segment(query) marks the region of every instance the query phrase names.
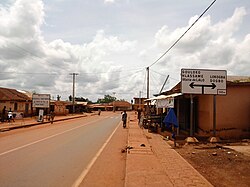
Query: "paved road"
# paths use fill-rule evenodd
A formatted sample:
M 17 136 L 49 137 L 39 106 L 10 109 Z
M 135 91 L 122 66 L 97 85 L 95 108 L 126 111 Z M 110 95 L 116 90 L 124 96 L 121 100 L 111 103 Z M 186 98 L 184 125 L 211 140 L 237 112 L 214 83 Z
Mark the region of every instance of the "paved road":
M 61 186 L 71 186 L 78 183 L 77 182 L 89 164 L 117 127 L 120 121 L 120 115 L 111 113 L 110 113 L 99 116 L 95 116 L 56 123 L 52 125 L 44 125 L 44 127 L 40 127 L 24 130 L 20 132 L 0 136 L 0 186 Z

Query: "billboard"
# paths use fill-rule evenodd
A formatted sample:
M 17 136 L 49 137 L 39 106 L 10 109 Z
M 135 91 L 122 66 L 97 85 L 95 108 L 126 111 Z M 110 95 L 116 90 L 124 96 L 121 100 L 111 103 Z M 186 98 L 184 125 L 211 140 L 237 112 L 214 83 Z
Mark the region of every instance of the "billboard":
M 50 104 L 50 94 L 33 94 L 32 97 L 32 106 L 36 108 L 49 108 Z

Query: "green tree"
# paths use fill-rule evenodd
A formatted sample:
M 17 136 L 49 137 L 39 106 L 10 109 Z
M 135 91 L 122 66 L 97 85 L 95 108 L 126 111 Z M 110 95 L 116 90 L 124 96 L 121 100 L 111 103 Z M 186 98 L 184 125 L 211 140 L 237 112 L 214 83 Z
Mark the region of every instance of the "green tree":
M 99 98 L 97 101 L 97 103 L 109 103 L 115 101 L 116 101 L 116 97 L 115 97 L 108 95 L 104 95 L 104 98 Z
M 73 101 L 71 100 L 73 99 L 71 95 L 69 97 L 69 101 Z
M 75 97 L 75 101 L 85 102 L 92 103 L 92 101 L 91 101 L 87 98 L 79 97 Z

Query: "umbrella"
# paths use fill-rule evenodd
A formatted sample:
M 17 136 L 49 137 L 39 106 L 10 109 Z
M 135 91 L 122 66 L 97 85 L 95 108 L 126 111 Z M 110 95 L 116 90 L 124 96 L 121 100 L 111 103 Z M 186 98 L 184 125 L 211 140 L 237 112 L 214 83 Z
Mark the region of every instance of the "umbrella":
M 178 124 L 177 117 L 176 116 L 173 108 L 170 108 L 169 112 L 168 113 L 165 117 L 163 121 L 166 125 L 168 127 L 169 127 L 173 124 L 175 128 L 178 128 L 179 125 Z

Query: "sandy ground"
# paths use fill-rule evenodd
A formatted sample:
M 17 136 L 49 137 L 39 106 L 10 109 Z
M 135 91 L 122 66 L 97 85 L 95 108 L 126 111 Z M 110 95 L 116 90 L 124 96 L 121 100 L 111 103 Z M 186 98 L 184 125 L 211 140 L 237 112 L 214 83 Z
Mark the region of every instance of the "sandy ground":
M 217 187 L 250 187 L 250 156 L 248 156 L 250 144 L 248 143 L 238 143 L 238 145 L 234 144 L 205 144 L 200 143 L 198 144 L 185 144 L 181 145 L 177 148 L 174 149 L 183 157 L 196 169 L 212 184 Z

